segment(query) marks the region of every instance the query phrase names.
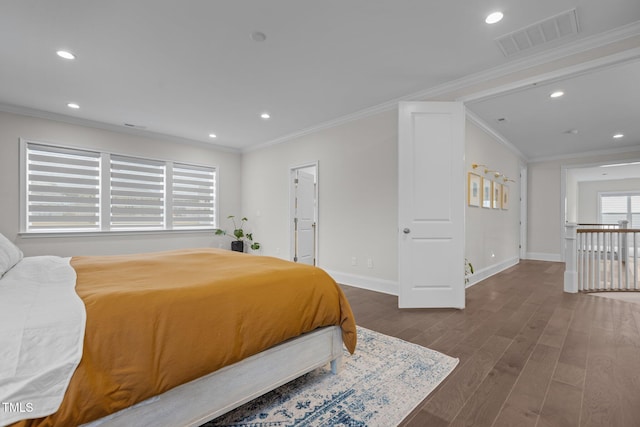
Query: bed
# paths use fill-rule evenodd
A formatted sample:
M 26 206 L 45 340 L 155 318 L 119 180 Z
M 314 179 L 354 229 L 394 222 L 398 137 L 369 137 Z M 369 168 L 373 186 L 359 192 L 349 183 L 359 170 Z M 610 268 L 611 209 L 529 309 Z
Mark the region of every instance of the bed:
M 355 351 L 356 333 L 353 315 L 344 294 L 331 278 L 320 269 L 269 257 L 255 256 L 216 249 L 190 249 L 184 250 L 122 256 L 74 257 L 66 260 L 77 278 L 75 290 L 86 310 L 86 326 L 83 334 L 82 357 L 74 369 L 59 408 L 51 415 L 18 421 L 15 426 L 87 425 L 92 426 L 138 425 L 197 426 L 301 375 L 330 362 L 335 373 L 339 368 L 343 342 L 350 352 Z M 6 277 L 12 278 L 14 269 L 20 270 L 23 263 L 46 257 L 27 257 L 17 263 L 0 281 L 0 292 Z

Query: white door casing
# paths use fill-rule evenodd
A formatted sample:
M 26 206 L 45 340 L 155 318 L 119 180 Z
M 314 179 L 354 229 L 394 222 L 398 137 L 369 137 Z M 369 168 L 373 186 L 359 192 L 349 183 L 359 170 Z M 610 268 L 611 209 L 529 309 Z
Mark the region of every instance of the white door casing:
M 465 308 L 464 255 L 465 241 L 464 221 L 465 193 L 464 144 L 465 117 L 463 104 L 458 102 L 401 102 L 399 106 L 399 235 L 399 308 L 449 307 Z
M 318 162 L 290 168 L 290 179 L 291 247 L 291 261 L 312 265 L 317 265 L 318 261 L 318 190 L 317 186 L 318 174 Z

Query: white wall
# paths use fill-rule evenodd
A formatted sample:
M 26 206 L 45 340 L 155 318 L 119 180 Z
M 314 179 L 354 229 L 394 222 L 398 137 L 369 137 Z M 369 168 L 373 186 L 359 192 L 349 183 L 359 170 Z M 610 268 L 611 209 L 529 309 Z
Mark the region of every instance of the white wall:
M 640 191 L 640 178 L 632 178 L 634 179 L 594 181 L 586 181 L 578 183 L 578 207 L 577 222 L 582 223 L 598 223 L 598 193 L 605 192 L 617 192 L 626 191 L 630 192 L 634 191 L 636 192 Z
M 511 202 L 508 210 L 473 207 L 467 205 L 465 217 L 466 221 L 466 258 L 473 264 L 475 275 L 470 283 L 482 279 L 518 262 L 519 254 L 520 188 L 520 159 L 511 151 L 473 123 L 467 120 L 466 133 L 466 159 L 467 171 L 474 173 L 489 179 L 496 180 L 492 173 L 484 174 L 485 167 L 472 168 L 472 163 L 486 165 L 491 170 L 496 170 L 517 182 L 507 182 Z M 496 181 L 500 183 L 505 183 L 501 180 Z
M 245 153 L 243 157 L 243 176 L 242 195 L 243 215 L 248 216 L 256 239 L 263 243 L 262 254 L 291 259 L 289 237 L 289 167 L 319 161 L 319 265 L 327 270 L 339 281 L 392 293 L 397 292 L 398 269 L 397 236 L 397 110 L 379 114 L 304 136 L 292 141 Z M 518 261 L 519 227 L 519 205 L 513 202 L 509 210 L 476 210 L 467 212 L 467 255 L 482 278 Z M 475 125 L 468 124 L 466 147 L 468 170 L 472 162 L 489 164 L 518 181 L 519 169 L 518 158 Z M 519 184 L 509 183 L 512 200 L 519 200 Z M 373 260 L 372 269 L 367 266 L 367 259 Z M 355 256 L 358 265 L 351 265 Z
M 566 218 L 567 222 L 575 223 L 583 221 L 578 221 L 578 200 L 579 196 L 578 183 L 577 179 L 571 169 L 568 169 L 566 175 Z
M 158 234 L 148 234 L 59 237 L 31 237 L 19 236 L 19 138 L 73 146 L 100 149 L 122 154 L 214 166 L 218 168 L 219 193 L 218 198 L 220 208 L 219 219 L 225 216 L 240 209 L 241 155 L 236 153 L 212 149 L 203 146 L 173 143 L 169 141 L 65 123 L 4 112 L 0 112 L 0 232 L 19 245 L 27 256 L 49 254 L 64 256 L 78 255 L 128 253 L 171 249 L 187 247 L 218 246 L 220 240 L 212 238 L 212 232 L 173 232 Z
M 563 166 L 570 168 L 614 161 L 622 161 L 640 156 L 640 150 L 637 151 L 605 154 L 530 163 L 528 167 L 528 219 L 527 242 L 527 258 L 554 261 L 561 261 L 563 244 L 563 221 L 561 208 L 565 201 L 561 199 L 562 174 Z
M 298 138 L 292 141 L 248 152 L 243 155 L 242 205 L 244 215 L 248 217 L 253 227 L 254 237 L 263 244 L 262 254 L 291 259 L 289 228 L 289 171 L 291 167 L 318 161 L 318 189 L 319 193 L 318 262 L 320 266 L 332 272 L 348 275 L 351 282 L 374 282 L 383 289 L 397 283 L 397 111 L 391 111 L 365 118 Z M 368 268 L 367 259 L 372 259 L 372 268 Z M 358 265 L 351 265 L 355 256 Z
M 19 228 L 19 137 L 68 145 L 104 149 L 119 153 L 217 166 L 219 175 L 219 225 L 225 228 L 227 214 L 242 215 L 249 217 L 248 227 L 262 246 L 260 253 L 290 259 L 289 212 L 289 171 L 291 167 L 318 161 L 319 211 L 319 264 L 343 282 L 397 293 L 397 111 L 388 111 L 304 136 L 292 141 L 240 154 L 206 148 L 198 145 L 184 145 L 163 140 L 8 113 L 0 114 L 0 231 L 20 245 L 27 255 L 52 254 L 67 256 L 76 255 L 127 253 L 187 247 L 228 245 L 228 239 L 212 238 L 211 233 L 178 233 L 34 238 L 18 236 Z M 485 273 L 494 271 L 517 257 L 518 235 L 517 227 L 518 205 L 513 203 L 508 211 L 476 211 L 467 213 L 467 254 L 476 269 Z M 499 169 L 508 176 L 517 177 L 519 172 L 517 157 L 474 125 L 467 125 L 467 163 L 483 163 Z M 510 182 L 511 199 L 518 200 L 518 186 Z M 372 260 L 372 268 L 368 267 L 367 259 Z
M 528 178 L 527 182 L 528 204 L 527 224 L 528 228 L 527 235 L 527 258 L 551 261 L 560 261 L 562 235 L 560 235 L 561 213 L 560 197 L 561 187 L 561 163 L 547 162 L 528 164 Z

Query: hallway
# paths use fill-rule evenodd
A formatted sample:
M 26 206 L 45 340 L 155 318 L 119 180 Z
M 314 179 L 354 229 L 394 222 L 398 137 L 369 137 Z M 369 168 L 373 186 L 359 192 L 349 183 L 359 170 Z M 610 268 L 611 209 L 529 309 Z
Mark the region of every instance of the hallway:
M 566 294 L 562 292 L 564 264 L 538 261 L 523 262 L 467 289 L 465 310 L 445 309 L 424 309 L 398 310 L 397 297 L 347 286 L 343 288 L 352 305 L 357 323 L 361 326 L 423 345 L 460 359 L 460 364 L 450 376 L 403 422 L 403 426 L 612 426 L 640 426 L 640 377 L 637 373 L 640 363 L 640 304 L 582 294 Z

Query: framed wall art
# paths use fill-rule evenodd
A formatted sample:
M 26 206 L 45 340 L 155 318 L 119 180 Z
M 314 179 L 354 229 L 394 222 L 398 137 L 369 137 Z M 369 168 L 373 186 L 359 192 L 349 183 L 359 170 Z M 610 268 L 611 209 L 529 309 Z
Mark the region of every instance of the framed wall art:
M 479 175 L 469 172 L 468 175 L 468 205 L 471 206 L 479 207 L 481 203 L 482 187 L 482 179 Z
M 495 209 L 500 209 L 501 205 L 502 197 L 502 184 L 496 183 L 498 182 L 493 182 L 492 189 L 492 208 Z
M 492 204 L 492 191 L 493 185 L 492 187 L 493 182 L 490 180 L 483 177 L 482 180 L 482 207 L 487 208 L 491 208 Z
M 502 185 L 502 197 L 501 208 L 504 210 L 508 210 L 510 201 L 509 198 L 509 187 L 506 185 Z

